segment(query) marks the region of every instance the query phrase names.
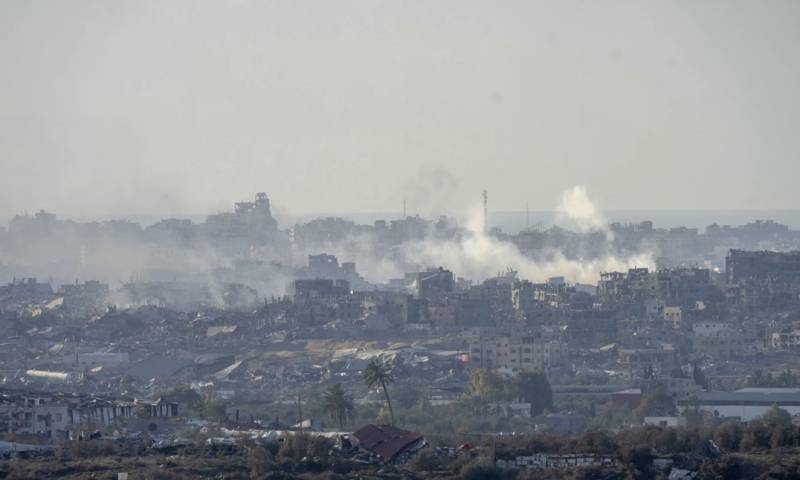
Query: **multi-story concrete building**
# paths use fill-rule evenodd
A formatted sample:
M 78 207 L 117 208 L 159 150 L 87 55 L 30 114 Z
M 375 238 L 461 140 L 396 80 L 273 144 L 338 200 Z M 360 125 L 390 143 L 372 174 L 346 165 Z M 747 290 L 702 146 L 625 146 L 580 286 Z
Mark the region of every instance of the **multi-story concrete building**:
M 731 303 L 744 306 L 764 306 L 794 304 L 800 301 L 800 251 L 786 252 L 730 250 L 726 260 L 727 297 Z
M 692 341 L 693 349 L 696 354 L 703 354 L 713 358 L 731 358 L 752 355 L 763 351 L 764 342 L 758 335 L 753 326 L 738 326 L 716 321 L 703 321 L 692 324 Z
M 568 355 L 566 343 L 555 341 L 537 341 L 531 337 L 498 336 L 489 338 L 471 338 L 469 352 L 470 364 L 475 367 L 499 369 L 514 373 L 525 371 L 546 371 L 561 365 Z

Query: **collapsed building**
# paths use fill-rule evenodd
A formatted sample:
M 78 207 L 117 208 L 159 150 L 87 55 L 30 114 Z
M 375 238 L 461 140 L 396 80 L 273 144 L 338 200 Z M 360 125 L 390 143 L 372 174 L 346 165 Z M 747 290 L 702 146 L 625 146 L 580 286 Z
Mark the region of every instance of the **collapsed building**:
M 223 284 L 214 286 L 204 283 L 176 282 L 136 282 L 126 283 L 113 296 L 114 304 L 127 307 L 134 306 L 151 305 L 185 311 L 214 307 L 248 309 L 257 305 L 259 301 L 258 291 L 242 284 Z
M 397 463 L 403 463 L 412 455 L 426 446 L 427 442 L 423 435 L 389 425 L 367 425 L 354 432 L 351 436 L 356 442 L 358 447 L 378 457 L 384 462 Z
M 112 399 L 83 395 L 56 393 L 24 392 L 4 391 L 0 390 L 0 434 L 20 435 L 50 439 L 64 439 L 72 437 L 81 431 L 112 425 L 136 415 L 146 418 L 157 417 L 178 417 L 178 403 L 170 402 L 159 399 L 153 401 L 138 399 Z
M 355 262 L 343 262 L 340 264 L 337 256 L 324 253 L 308 255 L 308 267 L 297 269 L 295 276 L 300 279 L 313 279 L 342 280 L 347 281 L 355 290 L 368 290 L 373 289 L 372 285 L 363 278 L 357 271 Z
M 750 307 L 793 304 L 800 300 L 800 251 L 784 252 L 730 250 L 726 260 L 726 267 L 727 295 L 730 301 L 738 305 Z
M 10 283 L 0 287 L 0 308 L 4 308 L 10 310 L 35 305 L 43 304 L 52 300 L 54 296 L 53 290 L 49 283 L 41 283 L 35 278 L 27 278 L 15 279 Z
M 597 287 L 597 294 L 599 302 L 636 313 L 658 317 L 662 315 L 666 307 L 679 307 L 685 309 L 696 308 L 700 301 L 705 307 L 723 299 L 722 291 L 714 282 L 709 269 L 701 268 L 679 268 L 651 271 L 647 268 L 634 268 L 624 272 L 603 272 Z

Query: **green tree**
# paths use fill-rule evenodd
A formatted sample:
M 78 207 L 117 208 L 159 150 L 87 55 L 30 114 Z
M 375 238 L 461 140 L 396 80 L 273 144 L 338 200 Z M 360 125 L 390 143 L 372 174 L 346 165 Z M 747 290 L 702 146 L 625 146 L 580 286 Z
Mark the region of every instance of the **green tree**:
M 417 454 L 410 463 L 412 469 L 418 472 L 429 472 L 437 470 L 440 465 L 439 459 L 436 456 L 431 448 L 426 448 Z
M 774 405 L 761 416 L 760 420 L 771 427 L 780 426 L 791 426 L 792 422 L 791 415 L 787 411 L 780 408 L 776 405 Z
M 795 431 L 790 425 L 777 425 L 772 427 L 770 438 L 770 448 L 774 450 L 795 445 L 796 441 Z
M 601 454 L 610 454 L 615 452 L 617 448 L 616 442 L 607 431 L 598 431 L 600 430 L 587 432 L 578 437 L 577 445 L 578 451 L 583 452 Z
M 758 443 L 755 434 L 748 428 L 743 435 L 740 444 L 740 450 L 743 452 L 750 452 L 759 446 L 756 444 Z
M 345 424 L 354 419 L 355 415 L 355 408 L 352 399 L 347 397 L 340 383 L 337 383 L 330 387 L 323 395 L 323 411 L 334 421 L 338 423 L 340 429 L 343 429 Z
M 283 442 L 278 453 L 278 457 L 284 459 L 290 459 L 296 462 L 300 461 L 303 457 L 307 456 L 312 443 L 312 438 L 308 433 L 302 432 L 296 432 L 292 434 L 288 434 L 283 438 Z
M 226 403 L 221 399 L 210 399 L 205 400 L 202 406 L 202 411 L 205 418 L 214 420 L 222 424 L 227 418 Z
M 160 397 L 168 401 L 182 404 L 193 410 L 201 407 L 203 403 L 201 395 L 189 387 L 183 386 L 179 386 L 165 392 L 160 395 Z
M 273 456 L 270 451 L 262 447 L 256 447 L 249 450 L 248 461 L 251 473 L 250 475 L 252 480 L 258 480 L 264 478 L 270 472 L 273 467 Z
M 692 369 L 693 379 L 697 385 L 704 389 L 708 389 L 708 384 L 704 374 L 697 361 L 692 363 Z
M 385 356 L 381 355 L 369 362 L 363 374 L 364 380 L 369 388 L 381 387 L 384 393 L 389 411 L 392 426 L 395 422 L 394 415 L 390 397 L 386 386 L 394 381 L 393 370 L 393 362 Z
M 646 416 L 665 416 L 674 415 L 676 411 L 672 398 L 664 392 L 655 392 L 655 393 L 643 396 L 640 406 L 636 411 L 637 417 L 641 419 Z
M 511 389 L 515 396 L 522 400 L 531 404 L 531 415 L 540 415 L 543 411 L 552 409 L 553 403 L 553 396 L 550 384 L 545 374 L 537 372 L 521 372 L 513 381 Z
M 629 470 L 633 470 L 631 476 L 635 478 L 646 478 L 650 476 L 645 474 L 651 465 L 653 457 L 651 449 L 648 445 L 643 444 L 635 446 L 624 446 L 619 450 L 618 455 L 623 465 L 627 466 Z
M 771 382 L 771 376 L 768 374 L 764 374 L 763 370 L 757 369 L 752 372 L 754 373 L 748 378 L 747 384 L 751 387 L 768 387 Z
M 762 419 L 756 419 L 748 423 L 744 430 L 744 434 L 740 443 L 740 450 L 746 452 L 759 450 L 769 448 L 772 432 L 772 430 L 768 424 Z
M 472 368 L 469 373 L 469 381 L 467 389 L 468 396 L 474 398 L 480 398 L 486 401 L 496 401 L 502 399 L 505 387 L 504 382 L 501 376 L 495 372 L 491 370 L 480 368 Z
M 738 450 L 743 437 L 743 430 L 738 421 L 730 420 L 725 422 L 714 430 L 713 436 L 716 443 L 722 448 L 728 450 Z

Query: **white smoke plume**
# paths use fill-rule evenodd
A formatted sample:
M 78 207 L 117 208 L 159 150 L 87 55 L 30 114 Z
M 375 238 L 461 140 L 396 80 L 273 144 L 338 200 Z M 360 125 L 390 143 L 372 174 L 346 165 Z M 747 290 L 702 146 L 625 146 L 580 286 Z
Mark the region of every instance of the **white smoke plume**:
M 587 193 L 586 187 L 581 185 L 577 185 L 563 191 L 560 202 L 556 211 L 557 217 L 557 221 L 567 227 L 582 233 L 593 231 L 600 231 L 604 232 L 609 240 L 612 239 L 607 220 L 594 203 L 590 199 Z
M 543 252 L 545 260 L 535 260 L 522 254 L 513 243 L 499 239 L 484 232 L 482 210 L 478 205 L 471 209 L 467 218 L 465 230 L 459 240 L 428 240 L 410 243 L 403 246 L 406 261 L 423 266 L 443 266 L 452 270 L 456 275 L 475 280 L 482 280 L 496 275 L 507 268 L 517 270 L 521 278 L 540 282 L 554 276 L 564 276 L 568 281 L 582 283 L 596 283 L 601 272 L 625 270 L 636 266 L 653 268 L 655 262 L 651 252 L 637 253 L 623 258 L 610 254 L 592 260 L 568 259 L 559 251 Z M 606 231 L 606 241 L 610 243 L 611 235 L 603 216 L 589 199 L 585 187 L 577 186 L 564 191 L 559 211 L 578 228 L 584 231 Z

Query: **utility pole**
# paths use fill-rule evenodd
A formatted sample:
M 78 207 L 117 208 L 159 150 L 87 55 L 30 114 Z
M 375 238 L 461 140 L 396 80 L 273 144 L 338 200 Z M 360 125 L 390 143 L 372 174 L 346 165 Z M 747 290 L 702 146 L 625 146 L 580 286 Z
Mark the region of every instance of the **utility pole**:
M 406 201 L 404 198 L 403 203 L 403 219 L 406 219 L 407 217 Z
M 303 431 L 303 422 L 302 407 L 300 395 L 298 392 L 296 401 L 297 399 L 298 418 L 298 422 L 300 426 L 300 430 Z

